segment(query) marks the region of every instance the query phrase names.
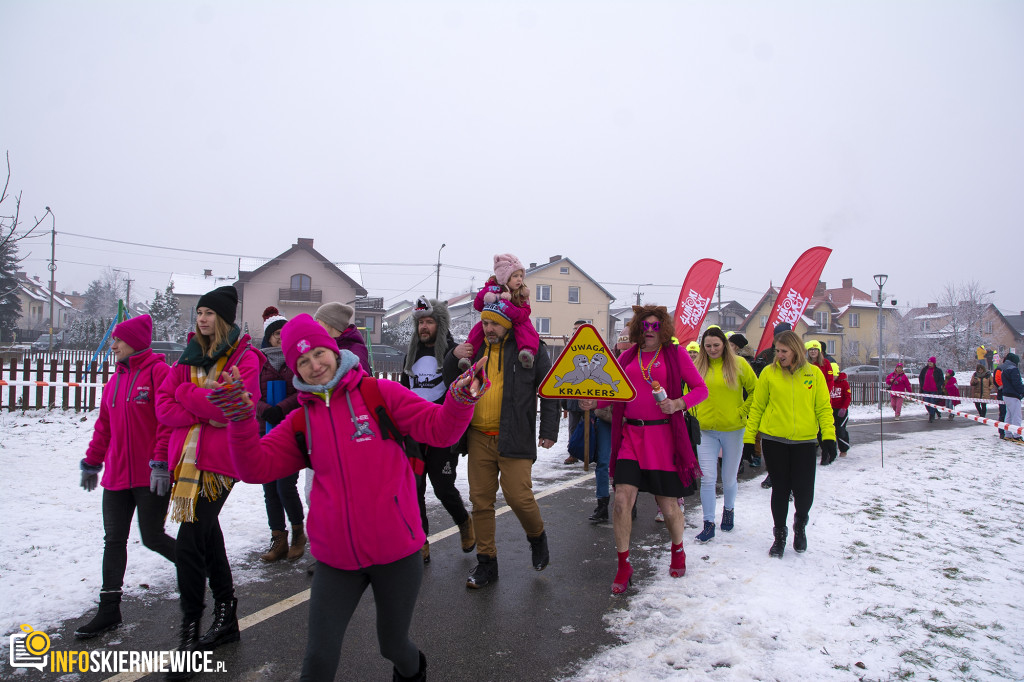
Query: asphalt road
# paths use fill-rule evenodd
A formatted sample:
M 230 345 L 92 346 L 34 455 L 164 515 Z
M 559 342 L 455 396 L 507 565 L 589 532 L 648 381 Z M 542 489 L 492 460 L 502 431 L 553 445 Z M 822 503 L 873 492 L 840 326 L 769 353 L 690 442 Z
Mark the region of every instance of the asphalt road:
M 579 665 L 601 649 L 618 643 L 604 628 L 603 615 L 628 604 L 629 595 L 612 596 L 609 589 L 616 567 L 611 524 L 593 525 L 586 519 L 594 505 L 592 476 L 576 465 L 567 480 L 537 491 L 549 538 L 552 562 L 544 572 L 532 571 L 528 542 L 513 513 L 501 513 L 497 520 L 500 580 L 484 589 L 468 590 L 464 581 L 475 564 L 475 554 L 462 554 L 451 520 L 439 506 L 431 514 L 431 563 L 427 565 L 411 632 L 413 640 L 427 654 L 430 679 L 451 681 L 510 680 L 548 680 L 571 674 Z M 226 673 L 204 675 L 214 680 L 297 680 L 305 647 L 309 583 L 305 558 L 296 564 L 282 562 L 265 567 L 266 581 L 236 586 L 243 629 L 240 642 L 219 648 L 213 658 L 225 663 Z M 176 648 L 180 613 L 177 600 L 162 599 L 148 603 L 132 599 L 122 605 L 126 626 L 93 640 L 77 643 L 71 633 L 86 617 L 66 622 L 58 633 L 50 632 L 56 649 L 166 650 Z M 372 593 L 368 589 L 346 633 L 338 680 L 390 680 L 391 664 L 378 654 Z M 653 521 L 656 510 L 652 496 L 641 495 L 633 546 L 669 543 L 664 526 Z M 909 417 L 899 422 L 885 421 L 885 440 L 925 429 L 988 428 L 963 419 L 927 424 L 927 417 Z M 879 440 L 878 421 L 851 423 L 851 458 L 856 457 L 858 447 Z M 633 559 L 639 581 L 665 568 L 666 556 L 637 551 Z M 698 511 L 688 513 L 687 545 L 691 546 Z M 740 479 L 761 478 L 765 470 L 747 467 Z M 75 680 L 110 680 L 110 675 L 81 674 Z M 687 499 L 687 510 L 699 505 L 698 494 Z M 54 679 L 57 675 L 45 674 L 39 679 Z M 118 680 L 143 679 L 121 675 Z M 203 630 L 211 618 L 208 608 Z

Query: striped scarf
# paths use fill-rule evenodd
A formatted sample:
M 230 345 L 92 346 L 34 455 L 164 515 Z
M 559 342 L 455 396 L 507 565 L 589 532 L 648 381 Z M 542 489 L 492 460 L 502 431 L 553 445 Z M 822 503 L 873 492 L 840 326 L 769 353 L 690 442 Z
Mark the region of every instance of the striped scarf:
M 211 472 L 198 470 L 196 466 L 197 447 L 202 424 L 195 424 L 190 429 L 185 440 L 182 455 L 174 472 L 175 483 L 171 493 L 171 506 L 170 519 L 175 522 L 194 522 L 196 502 L 200 494 L 210 501 L 216 501 L 220 495 L 231 490 L 234 479 L 228 476 Z M 200 366 L 190 366 L 190 378 L 192 383 L 202 388 L 213 388 L 229 358 L 225 352 L 208 372 Z M 215 428 L 224 426 L 215 422 L 210 422 Z

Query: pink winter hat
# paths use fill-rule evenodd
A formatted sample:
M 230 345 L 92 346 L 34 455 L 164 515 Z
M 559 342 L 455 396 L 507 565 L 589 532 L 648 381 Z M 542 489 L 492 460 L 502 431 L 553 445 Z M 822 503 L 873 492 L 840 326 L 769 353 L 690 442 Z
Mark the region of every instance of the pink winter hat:
M 149 347 L 152 341 L 152 321 L 150 316 L 145 314 L 124 321 L 115 326 L 112 336 L 124 342 L 134 350 L 139 351 Z
M 323 326 L 314 320 L 310 315 L 303 313 L 286 322 L 281 330 L 281 344 L 287 366 L 297 375 L 296 365 L 299 357 L 304 353 L 316 347 L 325 347 L 337 354 L 339 350 L 336 342 L 326 331 Z
M 506 286 L 512 274 L 517 270 L 525 270 L 521 261 L 515 256 L 511 254 L 498 254 L 494 256 L 494 274 L 499 285 Z

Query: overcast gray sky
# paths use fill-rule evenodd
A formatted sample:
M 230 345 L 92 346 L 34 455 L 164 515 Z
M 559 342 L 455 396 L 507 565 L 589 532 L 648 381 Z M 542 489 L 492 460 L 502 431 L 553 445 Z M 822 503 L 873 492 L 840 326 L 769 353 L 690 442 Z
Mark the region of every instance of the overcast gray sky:
M 59 288 L 83 290 L 104 264 L 128 270 L 149 298 L 173 269 L 234 274 L 235 259 L 119 245 L 64 233 L 248 256 L 274 257 L 303 235 L 331 260 L 395 264 L 364 266 L 365 285 L 388 301 L 434 291 L 433 263 L 443 242 L 442 295 L 481 285 L 496 252 L 514 252 L 526 263 L 566 254 L 626 304 L 643 282 L 644 299 L 673 306 L 686 271 L 700 257 L 724 261 L 723 296 L 751 305 L 771 280 L 780 285 L 798 254 L 817 244 L 834 249 L 822 279 L 836 287 L 845 276 L 869 292 L 875 272 L 890 274 L 887 291 L 904 302 L 926 303 L 950 281 L 976 279 L 1006 313 L 1024 309 L 1021 281 L 1024 202 L 1024 2 L 646 2 L 390 2 L 68 2 L 5 0 L 0 4 L 0 54 L 6 98 L 0 110 L 0 148 L 10 152 L 13 189 L 23 192 L 22 217 L 41 216 L 48 204 L 56 216 Z M 25 269 L 46 279 L 49 238 L 25 246 Z

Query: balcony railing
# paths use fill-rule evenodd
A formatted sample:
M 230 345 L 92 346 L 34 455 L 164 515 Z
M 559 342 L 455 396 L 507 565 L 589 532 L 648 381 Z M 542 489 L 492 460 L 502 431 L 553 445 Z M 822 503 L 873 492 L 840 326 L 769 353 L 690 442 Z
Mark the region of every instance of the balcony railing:
M 322 303 L 322 290 L 316 289 L 301 289 L 281 288 L 279 291 L 279 301 L 302 302 L 309 302 Z

